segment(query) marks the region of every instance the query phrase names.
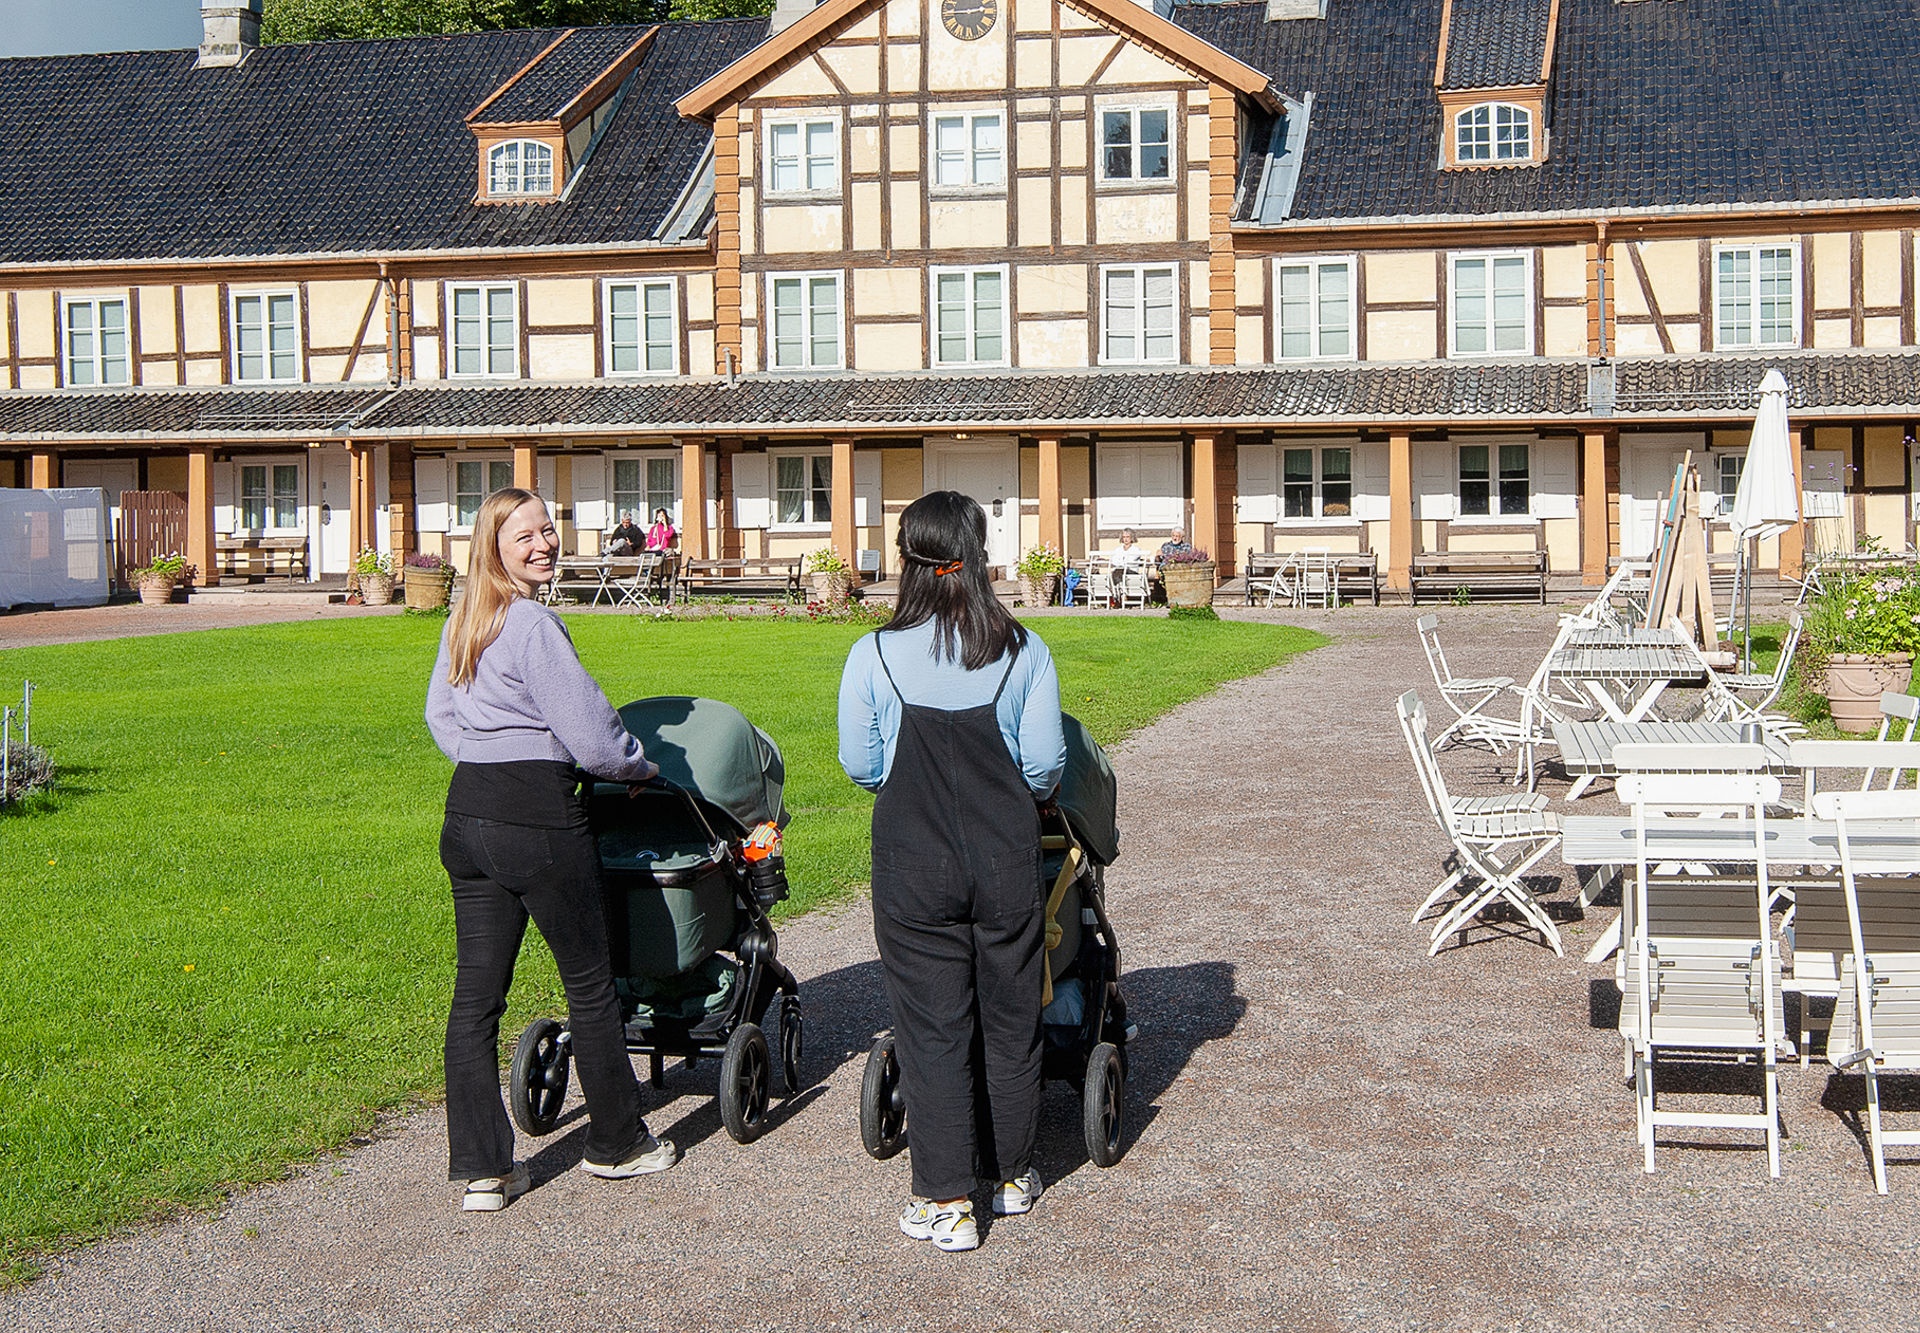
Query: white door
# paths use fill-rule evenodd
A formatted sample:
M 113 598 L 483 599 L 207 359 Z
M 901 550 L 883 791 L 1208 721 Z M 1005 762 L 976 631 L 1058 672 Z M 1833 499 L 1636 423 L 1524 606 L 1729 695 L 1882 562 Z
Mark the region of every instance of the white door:
M 61 473 L 63 487 L 102 488 L 116 533 L 120 517 L 120 499 L 122 491 L 138 489 L 138 463 L 133 460 L 72 460 L 63 463 Z
M 1673 485 L 1674 474 L 1685 456 L 1687 450 L 1642 446 L 1635 449 L 1629 464 L 1628 486 L 1623 486 L 1621 553 L 1627 559 L 1645 559 L 1651 557 L 1657 539 L 1664 505 Z M 1696 450 L 1695 460 L 1705 466 L 1705 453 Z
M 989 566 L 998 566 L 998 577 L 1007 577 L 1019 556 L 1019 503 L 1017 442 L 1011 440 L 990 442 L 927 442 L 925 476 L 928 490 L 954 490 L 970 496 L 982 506 L 987 518 L 987 558 Z
M 353 553 L 350 549 L 351 476 L 349 455 L 342 449 L 313 450 L 309 457 L 317 477 L 315 485 L 314 525 L 310 530 L 318 535 L 313 543 L 314 575 L 344 575 L 350 572 Z

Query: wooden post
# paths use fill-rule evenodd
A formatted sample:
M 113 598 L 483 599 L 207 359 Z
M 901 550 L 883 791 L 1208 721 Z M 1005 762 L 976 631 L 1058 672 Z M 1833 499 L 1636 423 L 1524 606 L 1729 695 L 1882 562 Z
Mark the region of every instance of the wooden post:
M 1212 434 L 1194 435 L 1192 447 L 1193 532 L 1190 541 L 1196 547 L 1206 550 L 1216 561 L 1216 574 L 1219 567 L 1219 534 L 1215 438 Z
M 835 552 L 851 565 L 857 559 L 857 541 L 855 527 L 854 472 L 854 438 L 850 436 L 833 436 L 831 442 L 831 543 Z
M 1790 430 L 1789 450 L 1793 470 L 1795 491 L 1802 509 L 1802 520 L 1782 533 L 1778 539 L 1779 577 L 1784 578 L 1797 578 L 1803 576 L 1805 533 L 1803 466 L 1803 450 L 1808 441 L 1809 431 L 1805 428 Z
M 1605 432 L 1589 431 L 1582 435 L 1580 501 L 1583 583 L 1592 586 L 1604 585 L 1608 576 L 1607 564 L 1609 549 L 1609 501 L 1607 496 L 1605 459 L 1608 436 Z
M 1059 436 L 1040 436 L 1038 440 L 1038 462 L 1039 540 L 1064 554 L 1064 520 L 1061 475 L 1061 442 Z
M 538 494 L 537 445 L 535 441 L 516 441 L 513 445 L 513 483 L 515 487 Z
M 188 565 L 197 571 L 197 581 L 200 586 L 213 586 L 219 582 L 215 559 L 216 551 L 211 472 L 213 457 L 211 448 L 201 447 L 190 451 L 188 457 L 188 501 L 185 557 Z
M 53 453 L 49 452 L 36 452 L 30 457 L 28 487 L 34 489 L 48 489 L 57 486 L 58 468 Z
M 708 557 L 708 532 L 706 522 L 706 479 L 704 442 L 699 439 L 682 439 L 680 443 L 682 454 L 681 473 L 682 521 L 680 538 L 682 555 L 688 559 L 703 559 Z
M 1410 588 L 1410 569 L 1416 536 L 1410 432 L 1398 431 L 1389 436 L 1390 531 L 1386 585 L 1390 588 L 1404 590 Z

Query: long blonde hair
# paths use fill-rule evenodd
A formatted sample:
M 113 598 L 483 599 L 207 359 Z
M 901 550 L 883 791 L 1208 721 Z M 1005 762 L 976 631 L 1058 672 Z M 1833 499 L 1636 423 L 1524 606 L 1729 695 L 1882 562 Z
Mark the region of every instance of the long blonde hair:
M 524 503 L 540 498 L 528 490 L 510 487 L 492 493 L 483 500 L 473 525 L 468 572 L 463 598 L 450 614 L 448 632 L 449 684 L 456 687 L 467 685 L 474 679 L 482 653 L 496 640 L 503 628 L 510 603 L 522 593 L 507 573 L 500 556 L 498 532 L 504 521 Z

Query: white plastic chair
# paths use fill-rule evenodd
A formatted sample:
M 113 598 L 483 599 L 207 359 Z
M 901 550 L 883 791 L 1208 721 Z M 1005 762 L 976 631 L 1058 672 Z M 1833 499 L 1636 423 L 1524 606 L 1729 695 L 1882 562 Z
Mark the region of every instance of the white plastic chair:
M 1525 738 L 1520 721 L 1495 717 L 1484 712 L 1486 706 L 1515 683 L 1512 677 L 1463 678 L 1453 676 L 1439 640 L 1437 615 L 1430 613 L 1417 618 L 1416 625 L 1434 679 L 1443 699 L 1456 714 L 1456 719 L 1434 741 L 1435 748 L 1442 748 L 1454 735 L 1469 743 L 1482 743 L 1495 753 L 1502 753 L 1506 745 L 1517 745 Z
M 1408 690 L 1397 702 L 1398 717 L 1430 812 L 1452 843 L 1452 872 L 1428 896 L 1414 916 L 1416 922 L 1449 892 L 1460 887 L 1460 896 L 1431 929 L 1429 954 L 1431 958 L 1452 935 L 1465 933 L 1472 921 L 1497 902 L 1504 902 L 1540 933 L 1557 956 L 1565 956 L 1558 930 L 1524 880 L 1526 874 L 1561 842 L 1561 831 L 1556 817 L 1543 809 L 1545 799 L 1519 793 L 1480 801 L 1449 795 L 1427 734 L 1427 713 L 1417 693 Z
M 1920 1130 L 1887 1130 L 1882 1123 L 1878 1083 L 1880 1073 L 1920 1073 L 1920 907 L 1915 890 L 1920 887 L 1910 866 L 1890 867 L 1854 859 L 1848 820 L 1885 818 L 1920 822 L 1920 792 L 1875 791 L 1850 793 L 1820 793 L 1813 798 L 1817 816 L 1835 821 L 1851 950 L 1842 963 L 1843 981 L 1828 1042 L 1829 1060 L 1836 1070 L 1858 1067 L 1865 1077 L 1868 1132 L 1876 1191 L 1886 1194 L 1886 1148 L 1920 1146 Z
M 1777 1055 L 1784 1039 L 1780 957 L 1772 932 L 1766 856 L 1766 805 L 1779 797 L 1779 781 L 1763 772 L 1767 755 L 1760 746 L 1629 746 L 1616 747 L 1617 791 L 1633 812 L 1635 872 L 1622 907 L 1627 928 L 1619 1025 L 1633 1066 L 1638 1132 L 1646 1172 L 1653 1172 L 1656 1131 L 1663 1127 L 1760 1129 L 1764 1134 L 1771 1177 L 1779 1176 Z M 1664 1051 L 1759 1058 L 1763 1111 L 1666 1111 L 1657 1104 L 1654 1084 L 1657 1056 Z M 1731 875 L 1698 876 L 1691 868 L 1658 864 L 1648 846 L 1649 824 L 1678 816 L 1717 819 L 1716 832 L 1724 825 Z

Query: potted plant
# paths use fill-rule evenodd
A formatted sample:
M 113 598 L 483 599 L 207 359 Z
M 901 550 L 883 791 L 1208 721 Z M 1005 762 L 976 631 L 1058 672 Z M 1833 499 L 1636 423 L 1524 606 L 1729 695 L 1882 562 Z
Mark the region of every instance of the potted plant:
M 1042 607 L 1050 605 L 1065 565 L 1061 552 L 1050 544 L 1042 543 L 1024 552 L 1014 568 L 1020 587 L 1022 604 L 1029 607 Z
M 149 564 L 129 570 L 129 577 L 135 585 L 141 602 L 150 606 L 171 603 L 174 590 L 184 574 L 186 567 L 184 558 L 176 552 L 154 558 Z
M 1162 558 L 1162 573 L 1168 606 L 1211 606 L 1217 564 L 1205 549 L 1190 547 L 1167 552 Z
M 1806 624 L 1802 651 L 1809 680 L 1823 680 L 1833 722 L 1845 731 L 1870 731 L 1879 721 L 1878 701 L 1882 692 L 1904 693 L 1909 687 L 1915 654 L 1920 651 L 1920 569 L 1864 571 L 1831 583 L 1814 603 Z
M 394 579 L 392 559 L 390 555 L 368 547 L 362 549 L 355 558 L 354 571 L 357 577 L 363 603 L 371 606 L 386 605 L 391 603 Z
M 809 553 L 805 564 L 815 591 L 815 600 L 828 608 L 842 608 L 849 602 L 853 579 L 853 568 L 831 546 Z
M 409 608 L 425 610 L 444 607 L 448 603 L 452 578 L 452 568 L 441 556 L 431 553 L 417 552 L 406 556 L 403 568 L 406 604 Z

